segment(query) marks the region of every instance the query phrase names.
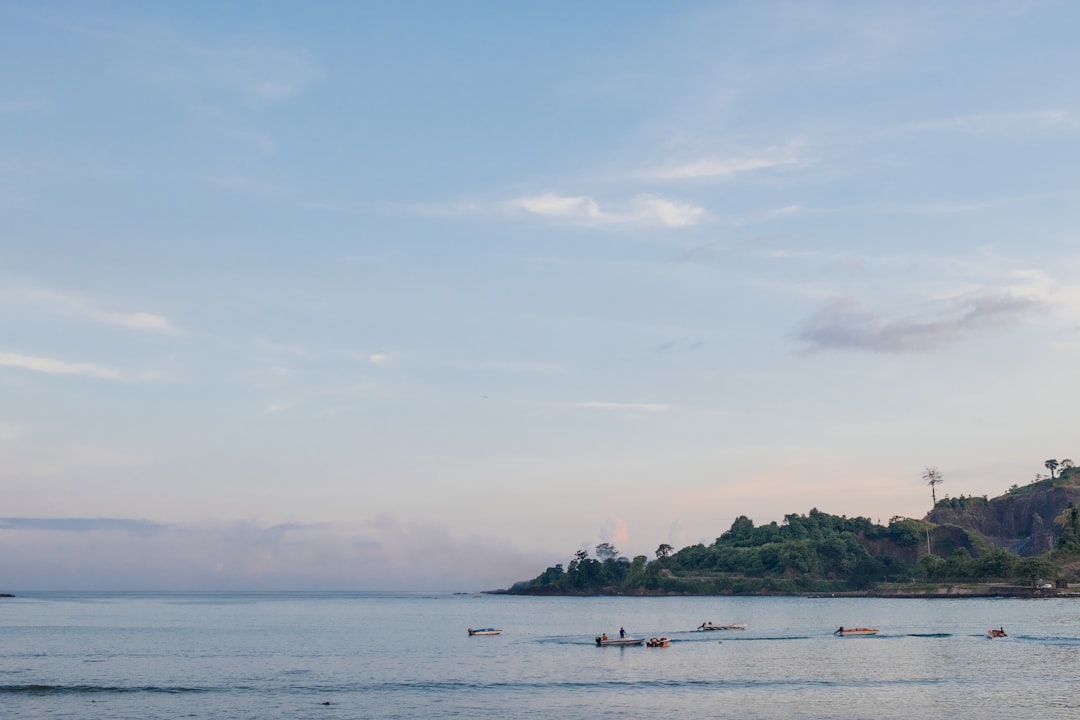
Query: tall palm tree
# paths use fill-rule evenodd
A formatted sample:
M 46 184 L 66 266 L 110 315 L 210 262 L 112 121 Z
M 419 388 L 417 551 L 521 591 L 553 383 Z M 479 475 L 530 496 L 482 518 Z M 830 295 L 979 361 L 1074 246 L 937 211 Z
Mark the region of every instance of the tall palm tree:
M 936 466 L 927 466 L 922 474 L 923 480 L 931 487 L 933 504 L 936 508 L 936 493 L 935 489 L 936 485 L 943 483 L 943 476 Z

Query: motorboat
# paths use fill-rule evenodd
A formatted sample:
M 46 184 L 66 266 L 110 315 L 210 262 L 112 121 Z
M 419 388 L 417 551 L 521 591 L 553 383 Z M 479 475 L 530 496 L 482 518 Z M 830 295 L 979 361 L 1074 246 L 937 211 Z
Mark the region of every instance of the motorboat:
M 653 637 L 646 641 L 646 647 L 669 647 L 670 643 L 669 638 L 665 637 Z
M 492 628 L 477 628 L 479 629 L 468 628 L 468 636 L 493 636 L 502 634 L 502 629 Z
M 878 628 L 859 627 L 847 628 L 842 626 L 834 632 L 834 635 L 845 636 L 866 636 L 875 635 L 879 632 Z
M 1008 637 L 1007 633 L 1004 630 L 1002 626 L 1001 628 L 997 629 L 989 629 L 987 632 L 987 636 L 990 638 L 1001 638 Z
M 614 646 L 635 646 L 643 644 L 645 640 L 644 638 L 621 637 L 609 638 L 605 635 L 595 637 L 596 644 L 601 647 Z
M 705 622 L 696 629 L 703 631 L 715 631 L 738 630 L 746 630 L 746 623 L 737 623 L 718 625 L 720 624 L 714 624 L 710 622 Z

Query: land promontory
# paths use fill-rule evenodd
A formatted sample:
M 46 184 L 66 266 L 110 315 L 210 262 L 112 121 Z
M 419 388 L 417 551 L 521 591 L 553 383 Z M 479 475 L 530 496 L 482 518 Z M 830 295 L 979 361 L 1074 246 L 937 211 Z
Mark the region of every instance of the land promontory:
M 503 592 L 538 595 L 597 595 L 840 594 L 903 597 L 963 597 L 985 595 L 1032 597 L 1070 594 L 1069 585 L 1080 581 L 1080 470 L 1064 460 L 1059 476 L 1056 463 L 1049 476 L 1009 490 L 998 497 L 962 496 L 937 500 L 924 518 L 893 517 L 886 525 L 864 518 L 833 515 L 815 508 L 806 513 L 786 515 L 782 522 L 758 526 L 742 515 L 711 544 L 698 544 L 678 549 L 662 543 L 653 556 L 624 557 L 609 543 L 598 544 L 593 555 L 583 549 L 573 554 L 566 565 L 559 563 Z

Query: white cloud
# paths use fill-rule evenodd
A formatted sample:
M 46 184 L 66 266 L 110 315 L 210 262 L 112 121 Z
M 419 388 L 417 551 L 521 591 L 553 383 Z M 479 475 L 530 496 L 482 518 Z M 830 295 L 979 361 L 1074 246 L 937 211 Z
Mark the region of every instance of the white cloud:
M 345 351 L 344 355 L 349 358 L 356 360 L 378 367 L 387 367 L 399 361 L 402 356 L 401 354 L 387 351 L 374 351 L 361 350 L 357 351 Z
M 113 380 L 120 380 L 122 375 L 119 371 L 108 367 L 85 363 L 71 363 L 55 359 L 17 354 L 0 352 L 0 366 L 24 369 L 47 374 L 74 375 L 79 376 Z
M 725 178 L 758 171 L 803 165 L 809 162 L 802 158 L 794 147 L 774 147 L 733 157 L 706 156 L 692 161 L 646 171 L 641 176 L 646 179 L 661 180 L 676 180 L 710 178 Z
M 134 330 L 145 330 L 169 334 L 173 334 L 177 332 L 165 317 L 160 315 L 142 312 L 128 313 L 113 313 L 88 309 L 85 315 L 87 318 L 108 324 L 112 324 Z
M 59 291 L 38 286 L 20 285 L 16 283 L 1 295 L 8 302 L 31 305 L 44 308 L 48 311 L 56 314 L 124 328 L 131 330 L 155 332 L 165 334 L 178 334 L 178 331 L 164 315 L 142 311 L 130 312 L 118 312 L 101 308 L 98 302 L 87 296 L 78 293 Z
M 805 211 L 806 208 L 797 204 L 793 204 L 773 210 L 770 214 L 780 216 L 790 215 Z
M 388 353 L 370 353 L 367 358 L 370 363 L 379 367 L 383 367 L 389 364 L 392 360 L 392 356 Z
M 660 197 L 643 195 L 636 198 L 635 203 L 637 210 L 632 216 L 634 219 L 648 222 L 655 218 L 668 227 L 682 227 L 697 224 L 705 214 L 704 209 L 690 204 L 671 201 Z
M 589 196 L 568 196 L 555 193 L 546 193 L 538 195 L 515 198 L 503 204 L 509 208 L 543 216 L 563 219 L 584 225 L 616 224 L 639 225 L 660 225 L 668 227 L 683 227 L 696 224 L 705 217 L 705 210 L 692 204 L 670 200 L 659 196 L 646 194 L 638 195 L 622 205 L 617 205 L 610 209 L 602 208 L 597 200 Z
M 261 337 L 256 339 L 256 343 L 259 348 L 275 354 L 288 355 L 303 358 L 312 358 L 316 357 L 315 353 L 304 347 L 279 343 Z

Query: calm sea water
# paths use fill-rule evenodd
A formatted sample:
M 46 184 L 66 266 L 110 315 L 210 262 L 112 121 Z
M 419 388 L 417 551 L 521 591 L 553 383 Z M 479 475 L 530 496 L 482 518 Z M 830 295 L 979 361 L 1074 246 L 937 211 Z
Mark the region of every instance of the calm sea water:
M 1080 716 L 1080 603 L 1067 600 L 907 600 L 775 598 L 530 598 L 486 595 L 371 593 L 76 594 L 40 593 L 0 601 L 0 716 L 15 718 L 250 719 L 451 718 L 1010 718 Z M 669 636 L 669 648 L 597 648 L 592 638 L 599 633 L 616 634 L 623 625 L 632 636 Z M 878 637 L 838 638 L 831 633 L 838 625 L 880 627 Z M 699 632 L 693 629 L 705 621 L 748 624 L 745 631 Z M 468 637 L 467 627 L 504 628 L 498 637 Z M 1003 625 L 1010 638 L 987 640 L 985 630 Z

